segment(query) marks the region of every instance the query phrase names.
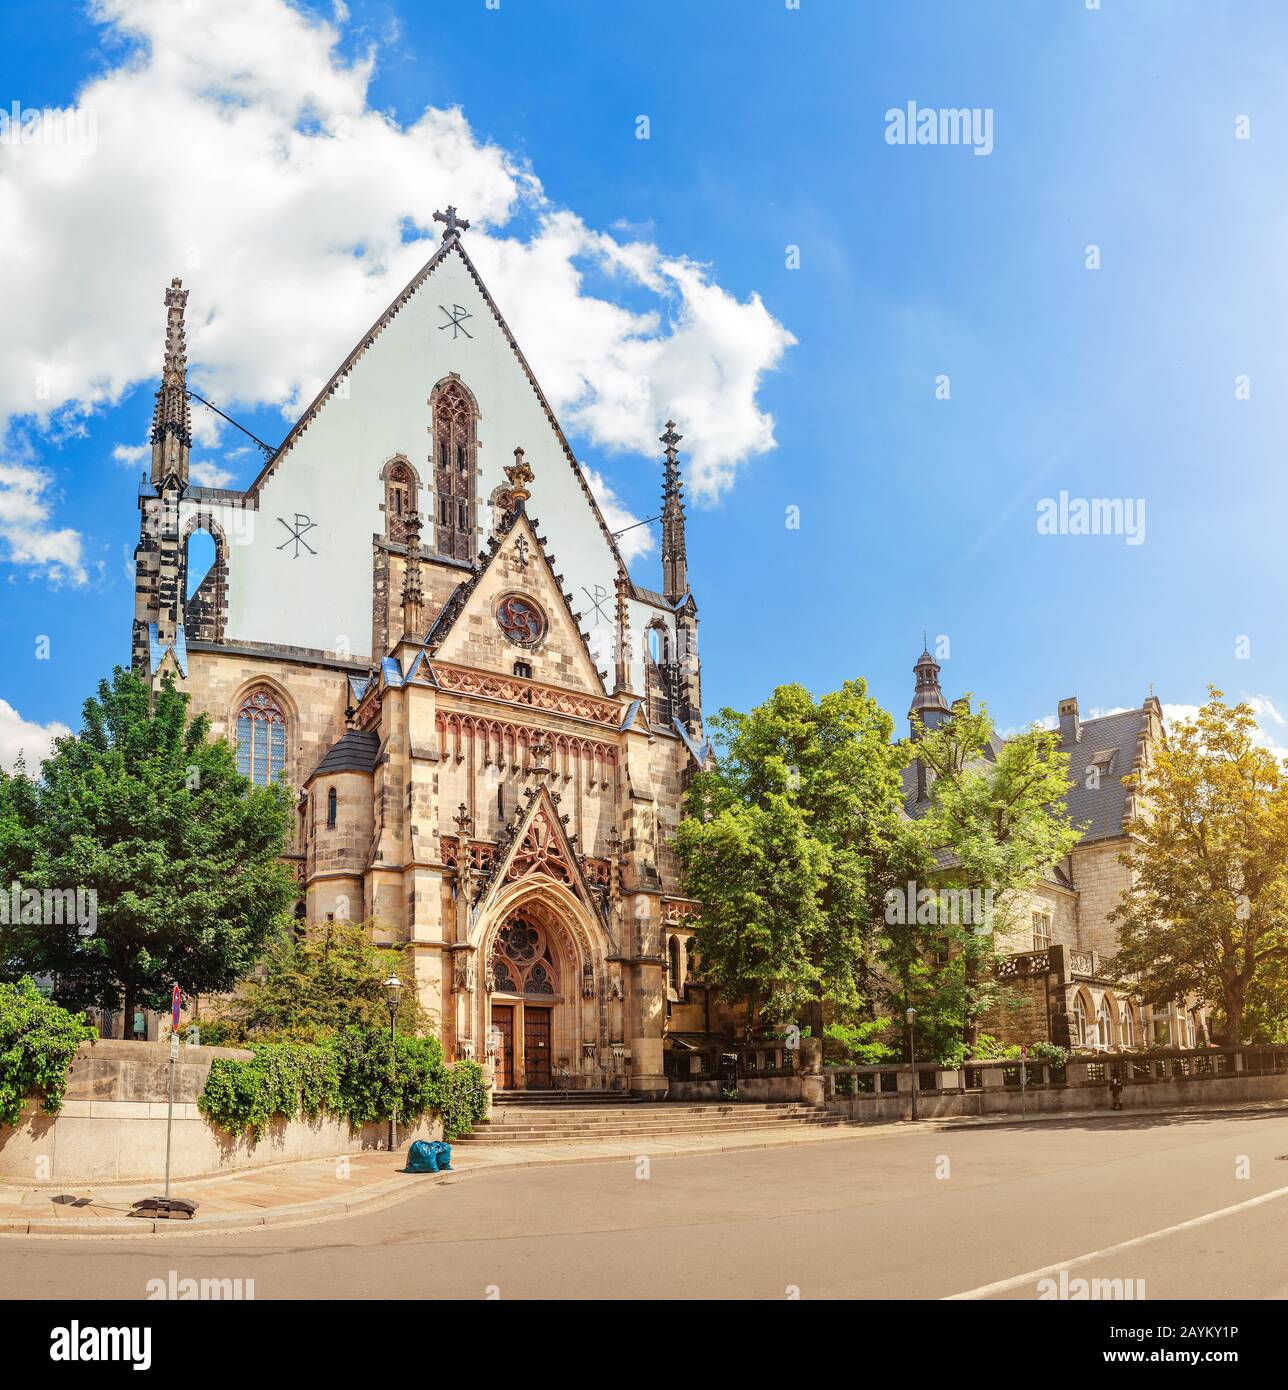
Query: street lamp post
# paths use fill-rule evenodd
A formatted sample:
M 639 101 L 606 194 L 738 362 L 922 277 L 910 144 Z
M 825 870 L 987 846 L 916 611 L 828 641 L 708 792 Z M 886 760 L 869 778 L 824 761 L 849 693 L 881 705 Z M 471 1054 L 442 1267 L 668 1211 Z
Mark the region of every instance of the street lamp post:
M 396 974 L 391 974 L 383 986 L 390 1017 L 391 1041 L 391 1109 L 389 1124 L 388 1146 L 391 1152 L 397 1148 L 397 1103 L 396 1090 L 397 1078 L 396 1055 L 396 1017 L 403 986 Z
M 915 1023 L 917 1011 L 912 1007 L 908 1007 L 905 1014 L 908 1030 L 911 1077 L 911 1119 L 915 1121 L 918 1117 L 918 1079 L 916 1067 L 915 1038 Z

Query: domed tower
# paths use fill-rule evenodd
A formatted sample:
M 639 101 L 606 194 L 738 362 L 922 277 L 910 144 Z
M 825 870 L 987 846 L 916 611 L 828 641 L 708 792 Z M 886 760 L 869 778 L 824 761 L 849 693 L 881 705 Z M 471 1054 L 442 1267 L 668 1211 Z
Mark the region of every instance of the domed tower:
M 926 645 L 914 668 L 916 681 L 914 695 L 908 714 L 911 736 L 916 739 L 922 728 L 933 729 L 939 727 L 952 711 L 943 694 L 939 681 L 940 667 Z

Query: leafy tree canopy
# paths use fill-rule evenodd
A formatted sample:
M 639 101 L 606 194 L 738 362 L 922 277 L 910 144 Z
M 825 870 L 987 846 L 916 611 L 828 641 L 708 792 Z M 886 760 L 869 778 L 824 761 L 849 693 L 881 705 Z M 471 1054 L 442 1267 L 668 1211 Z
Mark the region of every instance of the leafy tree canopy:
M 783 1022 L 807 1012 L 815 1022 L 824 1004 L 844 1013 L 857 1011 L 870 987 L 869 946 L 880 922 L 886 888 L 918 869 L 920 850 L 900 822 L 902 753 L 891 741 L 893 724 L 859 679 L 816 700 L 800 685 L 782 686 L 748 714 L 725 709 L 710 723 L 720 754 L 716 766 L 695 776 L 676 842 L 687 890 L 702 902 L 696 941 L 705 974 L 729 999 L 746 1001 L 769 1022 Z
M 1221 692 L 1209 686 L 1209 699 L 1193 720 L 1176 723 L 1150 766 L 1126 780 L 1142 794 L 1145 811 L 1134 827 L 1134 845 L 1122 860 L 1132 871 L 1132 885 L 1111 918 L 1119 924 L 1120 949 L 1110 968 L 1137 977 L 1141 994 L 1152 1003 L 1182 1002 L 1191 994 L 1217 1005 L 1224 1022 L 1224 1043 L 1232 1046 L 1246 1040 L 1245 1017 L 1251 1008 L 1258 1029 L 1274 1029 L 1288 1011 L 1284 980 L 1288 953 L 1288 774 L 1273 753 L 1258 744 L 1255 715 L 1249 704 L 1226 705 Z
M 202 1019 L 202 1040 L 245 1042 L 262 1039 L 277 1042 L 319 1042 L 337 1036 L 349 1026 L 375 1031 L 389 1026 L 383 983 L 392 972 L 404 979 L 397 1023 L 402 1034 L 427 1033 L 431 1020 L 419 1004 L 408 972 L 401 964 L 402 947 L 380 947 L 372 940 L 370 924 L 335 921 L 318 923 L 301 931 L 284 930 L 274 936 L 254 977 L 244 982 L 210 1022 Z
M 246 974 L 297 891 L 281 859 L 291 823 L 290 795 L 284 786 L 254 787 L 237 772 L 233 750 L 225 740 L 210 741 L 207 717 L 188 718 L 188 698 L 168 684 L 153 695 L 144 680 L 119 667 L 84 705 L 82 730 L 58 740 L 36 783 L 15 776 L 0 781 L 0 882 L 58 891 L 85 889 L 96 895 L 96 918 L 89 933 L 84 922 L 11 922 L 0 926 L 0 969 L 55 977 L 57 997 L 74 1006 L 122 1007 L 127 1025 L 135 1007 L 165 1008 L 174 983 L 189 994 L 228 990 Z
M 900 996 L 886 1000 L 892 1011 L 911 1002 L 918 1010 L 918 1031 L 927 1053 L 949 1062 L 975 1047 L 979 1020 L 997 1001 L 1000 991 L 993 974 L 997 938 L 1004 938 L 1027 891 L 1069 853 L 1080 837 L 1062 802 L 1068 787 L 1068 756 L 1059 752 L 1059 734 L 1034 727 L 1002 742 L 993 739 L 994 725 L 985 705 L 973 711 L 967 696 L 938 727 L 920 729 L 904 750 L 926 770 L 929 807 L 916 824 L 925 856 L 932 864 L 930 886 L 945 894 L 945 908 L 930 922 L 909 920 L 889 926 L 882 955 Z

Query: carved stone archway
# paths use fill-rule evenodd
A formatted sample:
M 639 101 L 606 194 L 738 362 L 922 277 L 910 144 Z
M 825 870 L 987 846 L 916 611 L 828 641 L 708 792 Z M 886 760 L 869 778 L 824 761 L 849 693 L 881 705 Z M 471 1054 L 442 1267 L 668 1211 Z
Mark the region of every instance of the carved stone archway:
M 475 997 L 463 1007 L 473 1010 L 473 1036 L 484 1040 L 483 1052 L 499 1089 L 603 1089 L 611 1087 L 616 1074 L 611 1042 L 621 1036 L 621 990 L 616 976 L 609 979 L 611 943 L 601 925 L 566 886 L 537 876 L 507 884 L 471 935 L 478 962 Z

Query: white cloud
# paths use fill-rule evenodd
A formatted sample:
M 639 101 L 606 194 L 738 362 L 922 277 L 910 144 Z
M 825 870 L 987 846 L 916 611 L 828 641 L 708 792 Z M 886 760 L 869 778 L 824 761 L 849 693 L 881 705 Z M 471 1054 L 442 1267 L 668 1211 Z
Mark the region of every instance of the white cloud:
M 610 531 L 624 531 L 617 543 L 623 558 L 628 564 L 634 559 L 649 553 L 654 549 L 654 537 L 650 526 L 637 524 L 640 520 L 622 502 L 600 473 L 587 465 L 582 464 L 582 470 L 601 510 Z
M 145 460 L 151 460 L 151 448 L 150 444 L 130 445 L 117 444 L 113 449 L 112 454 L 113 460 L 125 467 L 132 469 Z
M 0 698 L 0 768 L 11 773 L 21 752 L 28 775 L 34 775 L 38 772 L 40 764 L 51 752 L 53 740 L 72 731 L 58 721 L 43 725 L 23 719 L 11 705 Z
M 338 49 L 347 12 L 337 5 L 333 24 L 273 0 L 98 0 L 92 14 L 105 28 L 105 52 L 116 61 L 79 91 L 76 104 L 93 115 L 94 142 L 12 147 L 0 176 L 0 236 L 13 253 L 0 266 L 0 292 L 12 330 L 0 339 L 0 419 L 28 416 L 52 431 L 79 431 L 90 411 L 155 378 L 160 364 L 164 287 L 175 273 L 190 287 L 188 342 L 195 388 L 224 406 L 274 404 L 290 420 L 438 243 L 431 213 L 451 201 L 473 220 L 466 242 L 564 423 L 609 453 L 632 451 L 661 457 L 654 438 L 669 415 L 684 434 L 690 496 L 710 500 L 730 486 L 741 463 L 774 446 L 773 420 L 756 402 L 760 382 L 794 340 L 754 294 L 742 301 L 715 283 L 708 269 L 642 240 L 618 240 L 551 204 L 523 161 L 477 136 L 461 110 L 433 108 L 403 124 L 367 104 L 376 51 L 347 60 Z M 198 442 L 214 444 L 218 427 L 195 410 Z M 113 455 L 124 465 L 138 463 L 137 446 L 119 446 Z M 512 222 L 520 213 L 535 230 L 523 240 Z
M 85 584 L 88 578 L 83 564 L 81 537 L 76 531 L 51 525 L 52 502 L 50 496 L 52 478 L 48 472 L 30 462 L 24 453 L 23 458 L 0 457 L 0 559 L 44 576 L 55 586 L 67 582 L 78 585 Z
M 192 482 L 199 486 L 214 488 L 224 488 L 233 482 L 234 474 L 212 462 L 205 461 L 191 463 L 190 476 Z

